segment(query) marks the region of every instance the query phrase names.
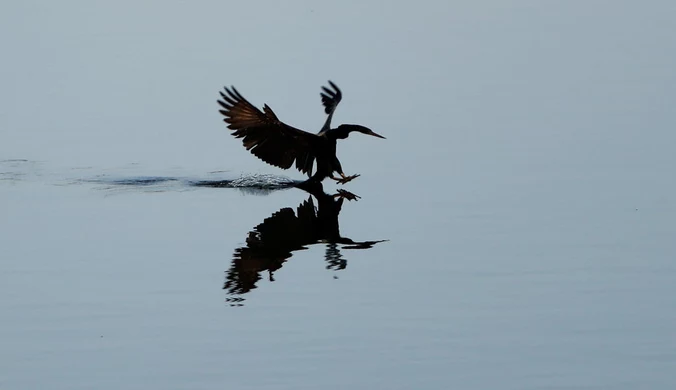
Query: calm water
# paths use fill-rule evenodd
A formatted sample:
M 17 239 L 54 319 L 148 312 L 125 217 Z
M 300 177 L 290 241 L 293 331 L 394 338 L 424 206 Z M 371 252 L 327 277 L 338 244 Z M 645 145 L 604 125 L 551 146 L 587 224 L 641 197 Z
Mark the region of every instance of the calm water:
M 92 169 L 67 171 L 60 180 L 33 175 L 45 163 L 3 162 L 2 198 L 7 207 L 0 226 L 3 239 L 2 308 L 3 388 L 117 388 L 121 382 L 127 388 L 214 388 L 218 383 L 229 388 L 442 388 L 449 386 L 476 388 L 603 388 L 670 387 L 675 356 L 672 334 L 676 325 L 672 234 L 673 206 L 650 196 L 624 191 L 641 185 L 621 180 L 594 185 L 581 176 L 549 178 L 547 187 L 534 172 L 520 172 L 521 180 L 506 188 L 478 188 L 464 182 L 403 187 L 397 178 L 363 176 L 346 187 L 363 197 L 355 201 L 345 200 L 337 211 L 338 200 L 318 192 L 316 197 L 297 189 L 248 193 L 239 189 L 195 187 L 185 178 L 171 182 L 128 175 L 92 175 Z M 339 240 L 329 225 L 336 216 L 341 236 L 362 244 L 311 244 L 323 238 Z M 194 181 L 227 178 L 227 174 L 193 176 Z M 315 206 L 326 220 L 318 221 Z
M 672 3 L 629 4 L 504 2 L 494 5 L 470 2 L 376 5 L 318 5 L 301 1 L 269 6 L 212 2 L 150 6 L 121 2 L 107 5 L 60 3 L 2 5 L 0 34 L 7 60 L 3 63 L 0 126 L 0 386 L 5 389 L 618 389 L 673 389 L 676 385 L 676 203 L 675 158 L 676 45 Z M 215 101 L 220 87 L 232 84 L 258 107 L 267 102 L 283 121 L 317 132 L 324 120 L 318 89 L 330 77 L 345 93 L 333 123 L 358 123 L 371 127 L 388 140 L 355 135 L 337 146 L 345 173 L 363 175 L 343 187 L 330 183 L 312 194 L 296 188 L 232 188 L 232 183 L 298 180 L 302 175 L 265 165 L 245 151 L 222 124 Z

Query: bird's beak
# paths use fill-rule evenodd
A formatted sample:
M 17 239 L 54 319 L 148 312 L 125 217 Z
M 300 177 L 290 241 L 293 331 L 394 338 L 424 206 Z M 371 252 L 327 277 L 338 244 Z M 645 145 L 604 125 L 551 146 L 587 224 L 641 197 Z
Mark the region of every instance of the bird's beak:
M 371 135 L 379 138 L 386 139 L 386 138 L 372 131 L 370 131 L 370 132 L 366 134 Z

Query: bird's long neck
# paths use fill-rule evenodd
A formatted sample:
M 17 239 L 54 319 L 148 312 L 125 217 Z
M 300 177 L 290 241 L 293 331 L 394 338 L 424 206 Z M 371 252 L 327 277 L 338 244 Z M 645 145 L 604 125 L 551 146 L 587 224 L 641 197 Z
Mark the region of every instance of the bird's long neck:
M 330 132 L 331 138 L 336 139 L 343 139 L 347 138 L 349 134 L 354 130 L 348 126 L 344 125 L 342 125 L 338 127 L 330 130 Z

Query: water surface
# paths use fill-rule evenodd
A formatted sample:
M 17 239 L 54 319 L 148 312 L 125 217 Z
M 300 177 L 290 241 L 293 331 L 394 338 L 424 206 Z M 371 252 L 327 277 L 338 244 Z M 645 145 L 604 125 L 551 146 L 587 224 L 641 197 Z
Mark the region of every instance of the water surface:
M 299 1 L 282 5 L 216 2 L 146 5 L 124 2 L 107 5 L 60 3 L 2 5 L 0 36 L 4 49 L 0 129 L 0 389 L 492 389 L 674 389 L 676 308 L 674 134 L 676 45 L 672 8 L 667 1 L 644 4 L 509 1 L 496 4 L 465 2 L 318 5 Z M 337 146 L 345 173 L 362 176 L 342 187 L 329 182 L 313 194 L 287 185 L 304 178 L 298 172 L 278 170 L 251 156 L 222 124 L 215 102 L 223 85 L 233 85 L 255 105 L 269 104 L 283 121 L 309 131 L 318 131 L 324 119 L 318 91 L 328 78 L 337 83 L 345 94 L 333 122 L 365 124 L 388 140 L 354 135 Z

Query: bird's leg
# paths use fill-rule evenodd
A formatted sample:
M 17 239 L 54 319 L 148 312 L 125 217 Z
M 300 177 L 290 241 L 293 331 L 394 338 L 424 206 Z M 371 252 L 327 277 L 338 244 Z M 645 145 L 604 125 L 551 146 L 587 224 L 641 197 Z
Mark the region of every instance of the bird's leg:
M 340 172 L 341 178 L 337 178 L 332 175 L 330 178 L 337 181 L 337 183 L 342 184 L 344 184 L 360 176 L 360 174 L 350 175 L 352 176 L 346 176 L 344 173 Z
M 338 181 L 338 183 L 343 184 L 344 184 L 360 176 L 360 174 L 353 174 L 355 175 L 347 176 L 343 175 L 343 177 L 342 179 Z

